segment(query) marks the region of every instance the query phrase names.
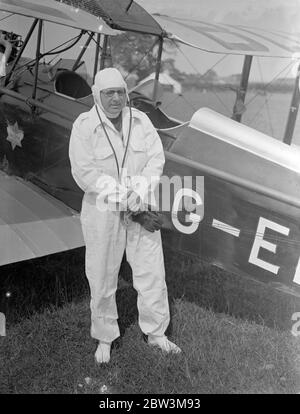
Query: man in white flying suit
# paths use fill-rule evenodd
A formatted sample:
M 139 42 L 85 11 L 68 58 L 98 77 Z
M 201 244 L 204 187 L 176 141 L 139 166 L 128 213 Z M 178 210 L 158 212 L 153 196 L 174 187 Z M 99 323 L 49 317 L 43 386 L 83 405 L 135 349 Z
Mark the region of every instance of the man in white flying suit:
M 157 184 L 162 173 L 165 160 L 161 140 L 150 120 L 143 112 L 126 106 L 128 98 L 127 86 L 120 72 L 113 67 L 98 71 L 92 88 L 95 104 L 89 112 L 82 113 L 74 122 L 70 140 L 69 153 L 73 177 L 81 189 L 85 192 L 82 204 L 81 221 L 86 247 L 86 275 L 88 279 L 91 293 L 91 336 L 99 341 L 95 357 L 98 363 L 109 362 L 111 344 L 120 334 L 117 319 L 118 318 L 115 297 L 120 266 L 125 249 L 127 259 L 132 269 L 133 277 L 133 285 L 137 292 L 137 301 L 139 316 L 139 325 L 144 334 L 148 335 L 148 343 L 165 351 L 177 353 L 182 351 L 164 335 L 170 320 L 161 237 L 160 231 L 150 232 L 138 223 L 131 220 L 124 221 L 124 213 L 115 208 L 108 208 L 109 196 L 114 196 L 124 201 L 124 190 L 121 198 L 122 189 L 126 188 L 125 203 L 127 211 L 135 213 L 140 210 L 149 193 L 151 181 Z M 111 195 L 107 189 L 107 179 L 115 183 L 116 193 Z

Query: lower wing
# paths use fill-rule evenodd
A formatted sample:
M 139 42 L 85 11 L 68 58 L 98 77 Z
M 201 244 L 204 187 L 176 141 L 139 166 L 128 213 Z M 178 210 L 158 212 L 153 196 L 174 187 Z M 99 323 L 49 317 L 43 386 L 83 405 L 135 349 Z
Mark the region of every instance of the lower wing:
M 0 172 L 0 261 L 0 266 L 11 263 L 43 256 L 80 247 L 84 244 L 80 221 L 78 213 L 72 210 L 63 203 L 45 192 L 33 184 L 16 177 Z

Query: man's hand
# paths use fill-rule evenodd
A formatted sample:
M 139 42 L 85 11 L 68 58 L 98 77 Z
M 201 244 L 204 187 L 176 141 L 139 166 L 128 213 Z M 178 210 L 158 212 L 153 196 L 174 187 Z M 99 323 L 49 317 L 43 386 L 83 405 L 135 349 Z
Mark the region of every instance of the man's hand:
M 147 230 L 150 232 L 153 232 L 161 229 L 163 225 L 163 219 L 161 214 L 157 212 L 153 211 L 146 211 L 135 214 L 134 213 L 131 217 L 132 221 L 137 222 Z
M 141 199 L 139 195 L 136 192 L 132 191 L 128 193 L 127 204 L 128 209 L 132 212 L 136 212 L 140 209 L 141 203 Z

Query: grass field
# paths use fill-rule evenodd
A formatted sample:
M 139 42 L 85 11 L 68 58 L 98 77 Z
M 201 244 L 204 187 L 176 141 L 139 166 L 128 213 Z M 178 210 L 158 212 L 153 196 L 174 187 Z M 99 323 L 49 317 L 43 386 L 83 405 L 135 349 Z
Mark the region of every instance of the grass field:
M 59 310 L 49 310 L 35 316 L 10 329 L 9 336 L 0 340 L 0 362 L 1 368 L 0 393 L 18 393 L 99 394 L 103 393 L 156 394 L 167 393 L 176 394 L 225 393 L 300 393 L 300 385 L 299 342 L 289 334 L 204 309 L 183 299 L 172 302 L 173 327 L 171 337 L 184 349 L 181 355 L 165 356 L 149 347 L 143 340 L 136 322 L 130 324 L 112 352 L 111 362 L 105 366 L 95 366 L 93 358 L 96 343 L 89 339 L 89 309 L 87 300 L 77 304 L 70 304 Z M 121 289 L 122 298 L 129 293 L 128 288 Z
M 49 257 L 46 267 L 50 277 L 41 267 L 42 261 L 31 263 L 31 269 L 22 274 L 23 282 L 10 298 L 15 301 L 9 304 L 7 336 L 0 338 L 0 393 L 54 393 L 73 394 L 130 393 L 134 394 L 147 393 L 195 394 L 206 393 L 300 393 L 300 339 L 291 335 L 291 315 L 297 308 L 299 301 L 251 280 L 245 280 L 199 261 L 192 260 L 165 249 L 168 290 L 172 316 L 168 334 L 183 350 L 182 356 L 165 356 L 149 347 L 144 341 L 137 323 L 136 295 L 131 283 L 131 273 L 127 264 L 122 265 L 117 296 L 121 337 L 114 345 L 111 362 L 106 366 L 96 366 L 93 359 L 96 343 L 89 335 L 90 319 L 87 284 L 84 277 L 83 260 L 83 248 L 67 254 Z M 18 264 L 10 275 L 10 283 L 18 279 Z M 40 282 L 33 283 L 33 269 L 39 272 Z M 20 297 L 20 304 L 15 302 Z

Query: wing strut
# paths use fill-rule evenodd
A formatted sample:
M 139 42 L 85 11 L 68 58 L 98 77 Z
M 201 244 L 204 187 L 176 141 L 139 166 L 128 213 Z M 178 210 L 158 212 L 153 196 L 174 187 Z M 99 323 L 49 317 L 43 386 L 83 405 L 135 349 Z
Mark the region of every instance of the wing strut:
M 105 63 L 108 56 L 107 54 L 108 46 L 108 35 L 104 35 L 104 38 L 102 48 L 101 55 L 100 66 L 100 70 L 104 69 L 105 67 Z
M 160 36 L 159 39 L 159 46 L 157 59 L 156 64 L 155 80 L 154 84 L 153 95 L 153 101 L 156 102 L 157 93 L 159 77 L 161 68 L 162 57 L 163 47 L 163 42 L 164 40 L 162 36 Z
M 100 42 L 101 36 L 99 32 L 97 35 L 96 43 L 95 58 L 94 63 L 93 80 L 93 84 L 94 82 L 94 81 L 96 74 L 98 70 L 98 65 L 100 50 Z
M 243 113 L 245 108 L 244 105 L 246 93 L 247 91 L 248 83 L 250 72 L 253 56 L 251 55 L 246 55 L 244 59 L 244 60 L 241 79 L 239 88 L 238 89 L 236 99 L 233 110 L 233 114 L 231 118 L 236 121 L 241 122 L 242 114 Z
M 38 74 L 40 55 L 40 51 L 41 39 L 42 35 L 43 21 L 39 19 L 38 33 L 36 51 L 35 71 L 34 84 L 32 95 L 32 99 L 35 100 L 36 96 L 37 84 L 38 78 Z M 35 107 L 33 107 L 32 110 L 35 111 Z
M 94 34 L 92 31 L 90 34 L 89 32 L 89 36 L 85 44 L 82 48 L 76 60 L 73 65 L 72 69 L 70 70 L 75 71 L 80 67 L 80 61 L 87 49 L 90 43 L 93 38 Z
M 285 131 L 283 142 L 289 145 L 291 144 L 294 130 L 298 112 L 300 100 L 300 89 L 299 85 L 300 79 L 300 64 L 299 64 L 295 81 L 294 89 L 290 107 L 288 118 Z

